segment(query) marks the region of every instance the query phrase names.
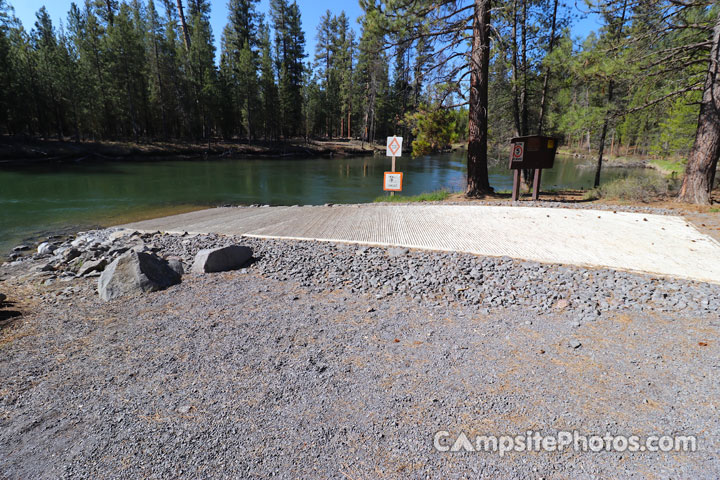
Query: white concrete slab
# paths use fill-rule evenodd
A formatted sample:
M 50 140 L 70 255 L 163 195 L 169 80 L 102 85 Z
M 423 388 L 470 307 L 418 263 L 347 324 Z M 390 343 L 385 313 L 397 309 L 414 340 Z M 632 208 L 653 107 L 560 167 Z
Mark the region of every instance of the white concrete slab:
M 466 205 L 409 205 L 369 204 L 361 205 L 282 207 L 240 207 L 216 208 L 128 224 L 123 227 L 146 231 L 232 234 L 268 238 L 282 238 L 359 243 L 384 246 L 394 245 L 412 248 L 463 252 L 491 256 L 505 256 L 542 262 L 613 268 L 720 283 L 720 243 L 701 233 L 681 217 L 576 209 Z

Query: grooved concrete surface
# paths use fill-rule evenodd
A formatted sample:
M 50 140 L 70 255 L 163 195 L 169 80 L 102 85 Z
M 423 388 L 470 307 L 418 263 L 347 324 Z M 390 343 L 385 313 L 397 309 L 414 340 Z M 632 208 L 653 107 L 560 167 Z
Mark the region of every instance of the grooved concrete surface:
M 123 227 L 144 231 L 160 231 L 174 233 L 212 233 L 261 237 L 347 242 L 385 246 L 395 245 L 412 248 L 463 252 L 491 256 L 505 256 L 542 262 L 605 267 L 720 283 L 720 243 L 698 231 L 681 217 L 576 209 L 467 205 L 366 205 L 267 207 L 227 207 L 210 209 L 128 224 Z

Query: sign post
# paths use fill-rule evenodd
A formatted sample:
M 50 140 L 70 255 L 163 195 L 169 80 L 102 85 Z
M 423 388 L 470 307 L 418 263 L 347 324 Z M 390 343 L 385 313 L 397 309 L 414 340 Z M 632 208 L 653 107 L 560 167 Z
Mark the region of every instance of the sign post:
M 391 136 L 393 137 L 387 137 L 386 155 L 392 157 L 391 172 L 385 172 L 384 177 L 384 182 L 383 187 L 385 191 L 390 191 L 390 195 L 393 196 L 395 191 L 402 191 L 402 172 L 396 172 L 396 157 L 400 157 L 402 152 L 402 145 L 403 137 Z

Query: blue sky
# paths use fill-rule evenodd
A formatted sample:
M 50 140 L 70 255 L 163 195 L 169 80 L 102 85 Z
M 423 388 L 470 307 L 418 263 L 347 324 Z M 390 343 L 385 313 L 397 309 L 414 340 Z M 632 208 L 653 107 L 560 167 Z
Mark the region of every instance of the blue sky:
M 306 50 L 312 56 L 314 52 L 316 40 L 316 31 L 320 18 L 328 8 L 334 15 L 345 11 L 358 34 L 359 30 L 356 20 L 362 13 L 357 0 L 342 0 L 331 2 L 312 0 L 297 0 L 300 7 L 303 26 L 306 36 Z M 44 5 L 52 18 L 54 25 L 58 26 L 61 20 L 65 24 L 72 0 L 7 0 L 15 9 L 15 13 L 28 31 L 35 25 L 35 13 Z M 211 22 L 218 52 L 223 29 L 227 22 L 227 0 L 211 0 Z M 600 25 L 598 18 L 593 16 L 588 18 L 577 20 L 572 28 L 573 36 L 585 36 L 591 31 L 598 29 Z M 266 15 L 269 11 L 269 0 L 261 0 L 258 10 Z M 576 6 L 570 5 L 576 15 L 581 15 L 582 11 Z M 85 0 L 74 0 L 78 5 L 82 5 Z M 580 9 L 584 6 L 581 0 Z M 159 9 L 160 2 L 156 1 Z
M 344 0 L 333 2 L 329 2 L 313 0 L 296 0 L 300 7 L 303 29 L 306 35 L 306 48 L 308 52 L 314 54 L 316 30 L 321 16 L 329 9 L 334 14 L 338 14 L 344 10 L 358 31 L 356 20 L 362 13 L 357 0 Z M 35 24 L 35 13 L 44 5 L 51 17 L 54 25 L 58 27 L 60 18 L 65 25 L 72 0 L 7 0 L 15 9 L 15 14 L 22 22 L 28 32 Z M 211 22 L 216 44 L 219 52 L 221 34 L 226 24 L 228 15 L 227 0 L 211 0 Z M 267 16 L 269 9 L 269 0 L 261 0 L 258 7 L 259 11 Z M 84 0 L 73 0 L 79 5 L 84 4 Z M 156 0 L 156 7 L 162 9 L 161 2 Z M 186 1 L 182 2 L 187 5 Z

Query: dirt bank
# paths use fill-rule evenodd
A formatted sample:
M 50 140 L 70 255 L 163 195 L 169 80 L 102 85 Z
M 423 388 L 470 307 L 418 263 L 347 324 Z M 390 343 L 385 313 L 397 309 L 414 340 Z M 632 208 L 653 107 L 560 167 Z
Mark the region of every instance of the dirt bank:
M 298 157 L 370 155 L 381 148 L 364 142 L 344 139 L 330 140 L 312 140 L 296 139 L 284 141 L 260 141 L 254 142 L 212 141 L 208 143 L 188 142 L 74 142 L 32 139 L 15 137 L 0 137 L 0 165 L 33 162 L 79 161 L 84 160 L 144 160 L 154 157 L 195 157 L 203 155 L 256 158 L 273 157 Z

